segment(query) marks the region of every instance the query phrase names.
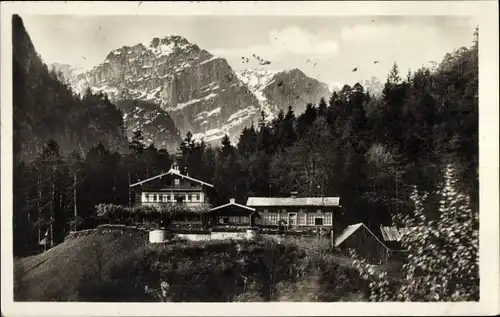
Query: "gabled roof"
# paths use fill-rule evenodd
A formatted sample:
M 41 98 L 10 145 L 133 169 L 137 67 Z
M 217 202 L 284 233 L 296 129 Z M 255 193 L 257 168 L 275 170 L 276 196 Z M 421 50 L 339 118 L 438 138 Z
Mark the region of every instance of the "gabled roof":
M 389 250 L 389 248 L 367 227 L 362 223 L 357 223 L 359 224 L 354 224 L 347 227 L 339 236 L 336 240 L 335 243 L 335 247 L 337 247 L 341 244 L 355 232 L 361 228 L 363 227 L 373 236 L 374 236 L 377 241 L 383 246 L 387 249 Z
M 255 209 L 247 206 L 236 203 L 234 199 L 230 199 L 230 202 L 226 204 L 219 206 L 216 207 L 211 209 L 211 211 L 213 211 L 227 207 L 232 205 L 235 206 L 245 209 L 249 210 L 250 211 L 255 211 Z
M 168 172 L 160 174 L 156 176 L 135 183 L 130 185 L 130 187 L 134 187 L 138 185 L 142 185 L 142 184 L 164 176 L 171 175 L 173 175 L 181 177 L 200 184 L 203 186 L 211 187 L 215 187 L 213 185 L 194 178 L 188 176 L 180 173 L 178 170 L 171 168 Z
M 335 242 L 335 245 L 336 247 L 346 240 L 348 237 L 363 225 L 362 223 L 358 223 L 358 224 L 351 225 L 346 228 L 337 238 Z
M 329 207 L 333 206 L 340 207 L 340 197 L 275 197 L 249 197 L 246 204 L 248 206 L 256 207 L 279 206 L 316 206 Z

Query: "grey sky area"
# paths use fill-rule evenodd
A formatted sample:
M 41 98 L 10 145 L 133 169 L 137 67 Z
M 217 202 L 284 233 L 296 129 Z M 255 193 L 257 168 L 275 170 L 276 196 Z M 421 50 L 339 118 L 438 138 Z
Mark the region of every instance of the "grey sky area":
M 255 54 L 273 62 L 268 67 L 273 70 L 299 68 L 309 75 L 329 84 L 351 84 L 374 76 L 384 81 L 393 63 L 397 62 L 403 73 L 442 59 L 446 53 L 463 46 L 468 46 L 472 43 L 473 33 L 477 22 L 466 17 L 427 16 L 423 17 L 397 16 L 365 16 L 361 17 L 319 16 L 301 17 L 244 16 L 38 16 L 21 16 L 36 48 L 46 63 L 58 62 L 70 64 L 76 67 L 89 68 L 102 62 L 111 50 L 127 45 L 132 45 L 142 42 L 149 42 L 152 38 L 170 35 L 180 35 L 215 55 L 226 57 L 234 69 L 256 67 L 257 63 L 242 64 L 241 56 L 250 57 Z M 358 72 L 351 72 L 354 67 L 358 67 Z M 374 65 L 374 60 L 381 61 Z

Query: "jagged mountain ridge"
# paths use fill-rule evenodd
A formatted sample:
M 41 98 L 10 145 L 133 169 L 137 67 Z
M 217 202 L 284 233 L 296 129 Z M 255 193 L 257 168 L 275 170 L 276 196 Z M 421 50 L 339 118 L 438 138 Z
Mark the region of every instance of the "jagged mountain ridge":
M 322 97 L 326 99 L 331 96 L 331 91 L 327 85 L 309 77 L 300 70 L 296 69 L 281 71 L 272 71 L 262 68 L 257 69 L 245 69 L 236 73 L 238 77 L 250 90 L 255 95 L 259 101 L 261 106 L 261 110 L 266 114 L 266 118 L 272 119 L 277 112 L 281 109 L 286 111 L 290 105 L 296 114 L 302 113 L 305 109 L 307 103 L 317 104 Z
M 102 63 L 85 72 L 60 69 L 69 76 L 69 83 L 79 94 L 89 87 L 95 91 L 105 92 L 114 103 L 120 100 L 141 100 L 156 104 L 170 116 L 177 130 L 183 135 L 190 130 L 198 140 L 203 137 L 207 142 L 219 140 L 226 132 L 233 142 L 237 142 L 241 129 L 260 120 L 262 110 L 270 121 L 280 109 L 286 110 L 290 104 L 298 114 L 302 112 L 308 102 L 317 103 L 321 97 L 329 98 L 330 92 L 327 85 L 308 77 L 298 69 L 288 71 L 274 72 L 263 69 L 252 69 L 235 72 L 224 58 L 214 56 L 207 51 L 179 36 L 169 36 L 161 38 L 154 38 L 151 42 L 127 46 L 111 51 Z M 125 111 L 127 131 L 142 127 L 140 123 L 135 123 L 132 116 Z

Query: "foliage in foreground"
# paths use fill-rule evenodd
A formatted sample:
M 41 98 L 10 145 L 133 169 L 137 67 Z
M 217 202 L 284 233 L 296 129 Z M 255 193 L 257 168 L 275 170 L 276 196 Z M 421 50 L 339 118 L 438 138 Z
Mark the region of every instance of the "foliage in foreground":
M 144 247 L 132 254 L 129 259 L 113 266 L 113 275 L 108 280 L 82 284 L 80 288 L 81 300 L 96 301 L 108 301 L 137 300 L 171 302 L 187 302 L 270 301 L 279 300 L 282 285 L 306 284 L 307 292 L 312 292 L 325 301 L 339 299 L 350 294 L 359 293 L 360 285 L 366 287 L 367 283 L 358 277 L 356 270 L 339 266 L 326 257 L 321 257 L 316 253 L 302 249 L 293 244 L 281 244 L 267 240 L 259 241 L 179 242 L 171 244 Z M 316 274 L 322 282 L 309 284 L 306 278 L 312 274 Z
M 179 204 L 161 204 L 157 206 L 135 206 L 129 207 L 111 204 L 103 204 L 103 203 L 96 206 L 97 216 L 107 220 L 111 223 L 126 224 L 139 223 L 145 221 L 163 221 L 166 225 L 178 215 L 192 214 L 197 215 L 205 214 L 210 212 L 210 206 L 207 204 L 191 207 L 187 207 Z
M 385 272 L 375 274 L 373 268 L 362 261 L 355 262 L 360 272 L 362 277 L 370 281 L 371 294 L 369 299 L 376 301 L 398 300 L 403 301 L 479 301 L 478 212 L 473 212 L 470 206 L 469 198 L 458 191 L 455 170 L 449 165 L 446 169 L 444 182 L 438 192 L 441 196 L 438 220 L 428 220 L 424 214 L 423 203 L 427 197 L 426 193 L 420 195 L 415 187 L 412 197 L 415 203 L 414 215 L 401 218 L 400 223 L 409 228 L 409 232 L 402 237 L 402 245 L 408 249 L 408 262 L 403 265 L 401 279 L 390 278 Z

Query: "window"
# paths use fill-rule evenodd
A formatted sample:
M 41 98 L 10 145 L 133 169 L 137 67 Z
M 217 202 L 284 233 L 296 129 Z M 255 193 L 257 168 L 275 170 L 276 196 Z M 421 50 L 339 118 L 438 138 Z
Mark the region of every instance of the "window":
M 200 194 L 196 194 L 195 197 L 196 201 L 200 201 Z
M 149 196 L 151 195 L 148 194 L 143 195 L 145 196 L 145 202 L 148 202 L 149 200 Z
M 220 223 L 225 224 L 229 223 L 229 217 L 219 217 Z
M 157 198 L 157 195 L 155 194 L 153 194 L 152 197 L 153 202 L 156 202 Z
M 267 224 L 276 225 L 278 224 L 279 218 L 279 214 L 275 213 L 270 213 L 265 215 L 264 214 L 264 218 Z
M 307 223 L 307 214 L 306 214 L 304 209 L 299 209 L 299 212 L 297 218 L 297 224 L 300 225 L 306 225 Z
M 179 186 L 180 184 L 180 179 L 174 179 L 174 185 Z
M 189 195 L 188 193 L 187 197 L 187 201 L 191 201 L 191 197 L 192 198 L 190 193 Z
M 324 224 L 327 225 L 332 225 L 332 213 L 328 212 L 330 213 L 325 213 L 324 218 Z
M 315 215 L 311 213 L 308 213 L 307 216 L 307 225 L 311 226 L 315 225 Z

